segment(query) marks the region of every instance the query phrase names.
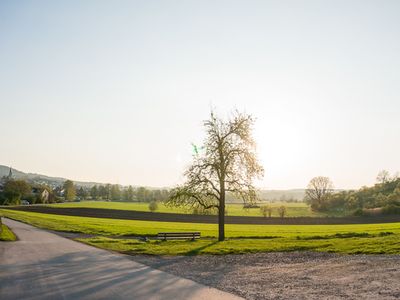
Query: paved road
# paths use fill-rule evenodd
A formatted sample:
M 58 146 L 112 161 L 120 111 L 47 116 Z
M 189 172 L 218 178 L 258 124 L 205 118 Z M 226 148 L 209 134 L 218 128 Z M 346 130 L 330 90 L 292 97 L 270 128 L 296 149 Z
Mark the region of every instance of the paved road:
M 171 299 L 175 300 L 184 299 L 200 299 L 209 300 L 242 299 L 233 295 L 157 270 L 133 261 L 124 255 L 116 254 L 79 243 L 16 221 L 5 219 L 4 223 L 10 227 L 19 238 L 18 242 L 0 242 L 0 300 L 27 299 L 32 300 L 53 299 Z

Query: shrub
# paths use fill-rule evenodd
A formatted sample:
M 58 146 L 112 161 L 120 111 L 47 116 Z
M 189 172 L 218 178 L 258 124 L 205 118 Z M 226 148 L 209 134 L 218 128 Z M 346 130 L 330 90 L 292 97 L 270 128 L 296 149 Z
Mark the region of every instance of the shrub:
M 155 212 L 158 208 L 158 205 L 156 201 L 151 201 L 149 204 L 149 209 L 151 212 Z
M 363 209 L 359 208 L 360 209 L 356 209 L 353 213 L 354 216 L 364 216 L 364 212 Z

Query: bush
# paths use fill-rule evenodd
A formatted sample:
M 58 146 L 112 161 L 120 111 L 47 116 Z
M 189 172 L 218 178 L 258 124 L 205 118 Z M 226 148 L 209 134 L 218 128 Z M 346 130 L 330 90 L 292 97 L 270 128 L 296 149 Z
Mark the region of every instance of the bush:
M 158 209 L 158 205 L 156 201 L 153 201 L 149 203 L 149 210 L 152 212 L 154 212 Z
M 353 213 L 354 216 L 364 216 L 364 212 L 363 209 L 359 208 L 360 209 L 356 209 Z

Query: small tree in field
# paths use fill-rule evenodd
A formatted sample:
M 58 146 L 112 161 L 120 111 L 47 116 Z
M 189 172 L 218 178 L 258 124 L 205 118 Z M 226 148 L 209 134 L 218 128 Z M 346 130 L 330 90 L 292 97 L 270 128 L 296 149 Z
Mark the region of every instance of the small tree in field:
M 285 206 L 282 206 L 278 207 L 278 213 L 281 218 L 284 218 L 286 214 L 287 211 Z
M 149 204 L 149 209 L 151 212 L 155 212 L 158 208 L 158 205 L 156 201 L 151 201 Z
M 261 214 L 265 217 L 267 217 L 267 215 L 270 219 L 272 215 L 272 207 L 268 205 L 264 205 L 260 207 Z
M 186 183 L 174 189 L 166 203 L 171 205 L 184 206 L 184 205 L 194 207 L 199 206 L 205 209 L 210 209 L 214 208 L 218 210 L 219 233 L 218 239 L 222 242 L 225 238 L 225 233 L 224 229 L 225 219 L 225 205 L 226 193 L 230 192 L 243 200 L 244 203 L 251 203 L 256 201 L 256 191 L 252 183 L 253 179 L 263 175 L 263 168 L 259 165 L 255 153 L 255 142 L 252 137 L 252 132 L 253 118 L 249 115 L 236 112 L 227 121 L 216 117 L 212 112 L 210 119 L 204 122 L 206 133 L 206 138 L 204 144 L 204 153 L 199 153 L 196 146 L 195 151 L 194 160 L 191 166 L 186 170 L 185 175 L 187 179 Z

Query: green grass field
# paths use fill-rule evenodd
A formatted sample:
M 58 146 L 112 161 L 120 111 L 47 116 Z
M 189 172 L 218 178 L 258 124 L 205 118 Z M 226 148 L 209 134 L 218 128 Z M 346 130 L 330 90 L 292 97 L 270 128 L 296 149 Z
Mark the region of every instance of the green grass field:
M 400 254 L 400 223 L 343 225 L 236 225 L 230 224 L 226 225 L 226 235 L 228 239 L 223 242 L 217 242 L 217 225 L 213 224 L 158 222 L 124 220 L 63 216 L 1 209 L 0 214 L 4 216 L 31 224 L 38 227 L 54 230 L 90 234 L 97 237 L 80 240 L 98 247 L 128 253 L 135 253 L 165 255 L 221 254 L 279 251 L 299 251 L 303 250 L 332 252 L 352 254 L 356 253 L 375 254 L 379 253 L 392 254 Z M 208 237 L 197 241 L 162 241 L 152 240 L 148 242 L 143 242 L 136 239 L 117 239 L 111 237 L 127 235 L 153 236 L 162 231 L 200 231 L 203 237 Z
M 55 204 L 47 205 L 54 207 L 79 207 L 92 208 L 115 209 L 126 210 L 149 211 L 148 203 L 135 203 L 117 202 L 95 201 L 85 201 L 81 202 L 75 202 Z M 287 208 L 287 217 L 296 217 L 311 216 L 309 217 L 327 216 L 327 214 L 315 212 L 312 211 L 306 203 L 301 202 L 297 203 L 276 203 L 266 204 L 273 207 L 273 211 L 272 216 L 276 217 L 279 216 L 276 208 L 283 205 Z M 259 208 L 244 209 L 242 204 L 227 204 L 228 215 L 233 216 L 262 216 Z M 170 213 L 192 213 L 188 209 L 177 207 L 169 207 L 162 203 L 159 203 L 157 212 Z
M 2 224 L 2 229 L 0 233 L 0 241 L 14 241 L 16 240 L 16 236 L 14 234 L 6 225 Z

